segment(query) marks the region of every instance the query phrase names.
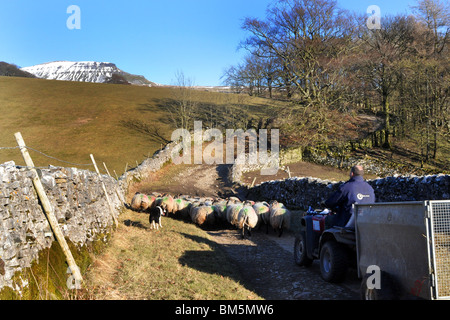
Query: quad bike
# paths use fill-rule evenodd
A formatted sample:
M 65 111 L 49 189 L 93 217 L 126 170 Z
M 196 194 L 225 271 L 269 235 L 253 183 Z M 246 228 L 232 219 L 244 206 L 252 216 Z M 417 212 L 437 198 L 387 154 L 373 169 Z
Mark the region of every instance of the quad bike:
M 338 282 L 343 280 L 348 266 L 354 263 L 358 273 L 358 278 L 362 279 L 360 293 L 363 300 L 417 299 L 424 300 L 450 300 L 450 271 L 449 267 L 450 255 L 450 200 L 435 200 L 433 201 L 421 201 L 354 205 L 354 231 L 344 228 L 333 227 L 333 215 L 328 212 L 318 212 L 311 210 L 302 218 L 301 227 L 295 241 L 295 262 L 302 266 L 310 266 L 314 259 L 320 259 L 321 278 L 330 282 Z
M 328 210 L 322 211 L 314 210 L 310 208 L 305 216 L 302 217 L 300 230 L 295 239 L 294 254 L 295 263 L 300 266 L 308 267 L 312 264 L 314 260 L 320 260 L 320 264 L 321 276 L 325 281 L 335 283 L 343 281 L 347 273 L 348 268 L 356 263 L 356 240 L 355 231 L 350 229 L 337 227 L 333 226 L 334 214 Z

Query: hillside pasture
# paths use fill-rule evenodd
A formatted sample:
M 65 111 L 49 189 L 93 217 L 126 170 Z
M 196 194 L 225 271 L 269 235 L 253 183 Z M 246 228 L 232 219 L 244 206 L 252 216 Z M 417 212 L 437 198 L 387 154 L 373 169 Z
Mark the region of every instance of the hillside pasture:
M 90 153 L 94 155 L 103 173 L 102 161 L 106 163 L 111 174 L 115 171 L 120 177 L 128 163 L 128 170 L 152 155 L 169 141 L 174 128 L 168 105 L 174 102 L 174 89 L 169 87 L 146 87 L 72 82 L 10 77 L 0 77 L 0 147 L 13 147 L 17 145 L 14 136 L 14 132 L 21 132 L 27 145 L 48 155 L 76 164 L 90 164 Z M 239 119 L 254 119 L 255 123 L 259 117 L 270 117 L 273 102 L 260 98 L 241 97 L 236 95 L 195 90 L 192 96 L 198 106 L 198 115 L 195 119 L 204 121 L 204 127 L 219 123 L 239 126 Z M 93 166 L 78 166 L 60 162 L 32 151 L 31 154 L 36 166 L 71 166 L 93 170 Z M 25 165 L 18 150 L 0 150 L 0 163 L 12 160 L 19 165 Z

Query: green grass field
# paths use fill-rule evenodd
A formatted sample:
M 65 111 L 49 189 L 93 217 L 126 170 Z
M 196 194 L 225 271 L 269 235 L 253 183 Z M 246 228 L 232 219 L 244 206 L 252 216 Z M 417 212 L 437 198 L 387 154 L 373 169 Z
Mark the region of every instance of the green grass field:
M 170 139 L 172 131 L 176 129 L 171 124 L 165 104 L 172 96 L 172 88 L 156 87 L 152 88 L 146 87 L 70 82 L 10 77 L 0 77 L 0 147 L 13 147 L 17 145 L 13 134 L 20 131 L 27 145 L 53 157 L 78 164 L 91 164 L 89 154 L 93 153 L 100 168 L 104 172 L 102 162 L 105 162 L 112 175 L 114 169 L 119 176 L 124 172 L 125 166 L 134 167 L 156 151 Z M 272 107 L 273 102 L 265 99 L 245 97 L 244 105 L 237 95 L 201 91 L 196 91 L 195 97 L 204 110 L 205 122 L 209 111 L 224 117 L 241 117 L 245 113 L 255 117 L 266 114 Z M 19 150 L 0 150 L 0 163 L 13 160 L 20 165 L 25 165 Z M 69 166 L 31 151 L 30 153 L 36 166 Z M 158 128 L 159 137 L 139 129 L 143 126 L 132 126 L 136 123 L 151 128 Z M 234 111 L 241 106 L 246 110 Z M 93 170 L 92 167 L 78 167 Z

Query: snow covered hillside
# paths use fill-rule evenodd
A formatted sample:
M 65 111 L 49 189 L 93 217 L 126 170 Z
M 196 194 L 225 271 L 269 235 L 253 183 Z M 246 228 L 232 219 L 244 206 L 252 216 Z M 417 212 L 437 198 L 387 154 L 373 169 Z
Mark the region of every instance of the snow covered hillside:
M 157 86 L 157 84 L 147 80 L 142 76 L 132 75 L 121 70 L 113 63 L 105 62 L 83 61 L 79 62 L 63 61 L 54 61 L 56 62 L 51 62 L 23 68 L 21 70 L 28 72 L 39 78 L 52 80 L 75 81 L 81 82 L 104 83 L 108 82 L 112 77 L 114 73 L 122 76 L 129 82 L 134 85 Z

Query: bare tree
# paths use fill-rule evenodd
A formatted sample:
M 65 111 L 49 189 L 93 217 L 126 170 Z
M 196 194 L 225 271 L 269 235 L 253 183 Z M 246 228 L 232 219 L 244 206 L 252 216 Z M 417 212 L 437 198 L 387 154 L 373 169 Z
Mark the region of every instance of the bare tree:
M 252 55 L 248 55 L 245 59 L 243 64 L 239 64 L 238 66 L 233 66 L 226 70 L 223 76 L 225 84 L 230 86 L 234 88 L 236 92 L 239 93 L 247 89 L 247 93 L 251 96 L 255 95 L 258 96 L 262 94 L 265 89 L 266 73 L 264 61 L 256 56 Z
M 380 96 L 385 123 L 385 130 L 383 147 L 387 148 L 391 148 L 390 137 L 392 132 L 391 125 L 391 98 L 398 88 L 401 71 L 400 69 L 401 65 L 399 62 L 406 57 L 406 54 L 412 50 L 412 45 L 414 41 L 414 19 L 403 16 L 396 16 L 394 17 L 384 17 L 381 29 L 370 30 L 367 28 L 363 28 L 360 38 L 364 44 L 364 48 L 363 52 L 365 59 L 360 70 L 362 79 L 370 82 L 373 90 Z
M 448 2 L 444 2 L 440 0 L 419 0 L 417 6 L 412 6 L 419 20 L 425 24 L 429 32 L 427 37 L 429 42 L 429 47 L 433 49 L 433 54 L 440 54 L 445 49 L 450 37 L 450 5 Z
M 341 57 L 352 49 L 352 36 L 355 26 L 351 15 L 346 11 L 339 9 L 335 0 L 280 0 L 268 9 L 268 14 L 265 20 L 246 18 L 242 28 L 252 35 L 240 44 L 241 46 L 262 57 L 277 59 L 280 65 L 287 91 L 292 85 L 298 93 L 302 103 L 307 107 L 334 103 L 328 94 L 340 79 L 339 70 L 335 67 Z
M 172 99 L 165 104 L 166 110 L 169 112 L 171 120 L 175 128 L 182 129 L 192 130 L 194 123 L 194 116 L 198 106 L 198 102 L 196 98 L 196 92 L 194 89 L 194 83 L 192 79 L 186 77 L 182 71 L 177 71 L 175 75 L 176 79 L 175 87 L 172 90 Z
M 408 63 L 407 77 L 405 77 L 405 85 L 406 89 L 402 94 L 412 118 L 413 129 L 417 123 L 421 124 L 421 140 L 419 144 L 423 160 L 426 164 L 430 159 L 437 159 L 438 143 L 440 139 L 449 139 L 450 135 L 449 109 L 450 77 L 450 62 L 448 49 L 450 24 L 450 6 L 438 0 L 421 0 L 414 8 L 417 18 L 416 29 L 414 33 L 414 47 L 417 53 Z

